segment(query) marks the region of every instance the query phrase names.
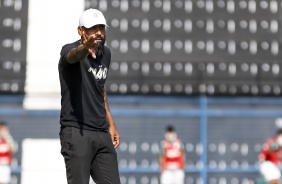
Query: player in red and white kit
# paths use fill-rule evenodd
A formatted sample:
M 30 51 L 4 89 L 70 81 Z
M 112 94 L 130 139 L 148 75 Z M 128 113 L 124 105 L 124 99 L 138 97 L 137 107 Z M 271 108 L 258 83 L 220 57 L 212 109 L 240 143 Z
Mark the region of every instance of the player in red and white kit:
M 160 158 L 161 180 L 161 184 L 184 184 L 185 174 L 185 156 L 184 147 L 181 141 L 178 137 L 173 126 L 168 126 L 166 129 L 165 137 L 163 141 L 161 143 L 161 152 Z
M 260 171 L 263 176 L 268 183 L 271 184 L 279 184 L 281 177 L 281 172 L 279 167 L 281 166 L 282 143 L 282 129 L 281 129 L 277 131 L 276 136 L 272 137 L 271 137 L 263 144 L 261 153 L 259 155 L 260 167 Z
M 9 132 L 9 130 L 5 122 L 0 122 L 0 184 L 9 184 L 11 179 L 11 166 L 10 168 L 12 161 L 12 154 L 14 150 L 14 142 L 12 137 Z

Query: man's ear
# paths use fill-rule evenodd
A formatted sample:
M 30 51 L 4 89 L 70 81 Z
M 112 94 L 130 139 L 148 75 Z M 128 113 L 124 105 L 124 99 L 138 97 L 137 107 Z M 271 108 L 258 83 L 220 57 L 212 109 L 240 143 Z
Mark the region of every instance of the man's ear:
M 83 29 L 80 25 L 77 29 L 78 31 L 78 33 L 81 37 L 83 34 Z

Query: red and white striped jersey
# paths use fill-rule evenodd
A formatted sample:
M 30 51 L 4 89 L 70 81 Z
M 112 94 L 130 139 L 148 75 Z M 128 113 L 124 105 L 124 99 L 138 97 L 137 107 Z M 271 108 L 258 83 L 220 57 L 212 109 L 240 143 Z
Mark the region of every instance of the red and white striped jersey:
M 185 164 L 183 160 L 182 154 L 183 146 L 180 140 L 181 139 L 178 139 L 172 143 L 166 140 L 165 139 L 162 143 L 164 158 L 164 169 L 183 169 Z
M 9 143 L 4 139 L 3 138 L 1 139 L 0 137 L 0 165 L 10 165 L 12 161 L 12 154 L 11 152 Z

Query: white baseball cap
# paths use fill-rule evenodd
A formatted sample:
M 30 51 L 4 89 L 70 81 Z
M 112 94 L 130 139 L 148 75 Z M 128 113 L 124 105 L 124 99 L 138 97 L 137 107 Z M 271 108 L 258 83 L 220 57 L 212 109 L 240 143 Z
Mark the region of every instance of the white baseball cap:
M 96 9 L 91 9 L 93 8 L 86 10 L 80 15 L 79 22 L 79 26 L 83 26 L 87 28 L 90 28 L 96 25 L 102 24 L 108 27 L 107 23 L 106 25 L 106 20 L 102 12 Z

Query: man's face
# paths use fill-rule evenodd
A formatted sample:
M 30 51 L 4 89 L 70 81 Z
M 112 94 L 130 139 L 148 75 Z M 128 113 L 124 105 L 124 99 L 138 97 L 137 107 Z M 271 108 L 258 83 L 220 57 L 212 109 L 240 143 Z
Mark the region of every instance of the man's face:
M 170 142 L 174 142 L 177 138 L 177 134 L 173 131 L 167 131 L 165 135 L 165 139 Z
M 89 36 L 90 38 L 92 43 L 96 43 L 95 44 L 95 48 L 94 46 L 96 56 L 98 56 L 103 55 L 104 51 L 104 46 L 106 39 L 105 29 L 105 25 L 96 25 L 90 28 L 80 27 L 78 28 L 78 32 L 81 37 L 81 39 L 86 40 L 84 39 L 88 40 Z M 92 41 L 93 38 L 93 42 Z
M 0 125 L 0 135 L 5 134 L 8 132 L 8 127 L 4 125 Z
M 93 36 L 95 39 L 94 43 L 100 43 L 104 44 L 106 40 L 105 25 L 96 25 L 90 28 L 88 28 L 82 27 L 82 28 L 84 31 L 86 35 L 84 35 L 88 38 L 89 36 Z
M 5 126 L 4 125 L 0 125 L 0 131 L 1 131 L 5 130 Z

